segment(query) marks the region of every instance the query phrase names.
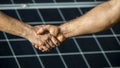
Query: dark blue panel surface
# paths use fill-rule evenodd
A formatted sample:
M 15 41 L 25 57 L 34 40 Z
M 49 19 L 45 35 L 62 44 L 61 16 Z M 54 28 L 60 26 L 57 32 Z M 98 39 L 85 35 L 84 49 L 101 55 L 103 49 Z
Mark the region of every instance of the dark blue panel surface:
M 21 68 L 42 68 L 40 63 L 37 58 L 38 57 L 28 57 L 26 58 L 18 58 L 18 60 L 21 66 Z
M 18 68 L 18 66 L 14 58 L 3 58 L 1 59 L 0 57 L 0 68 Z
M 0 4 L 11 4 L 11 0 L 0 0 Z
M 12 55 L 11 51 L 7 42 L 0 42 L 0 56 L 7 56 Z
M 112 33 L 110 29 L 105 31 L 97 33 L 95 34 L 97 35 L 111 35 Z
M 5 39 L 3 32 L 0 32 L 0 39 Z
M 23 37 L 21 37 L 10 34 L 6 33 L 6 34 L 9 40 L 10 39 L 19 39 Z
M 38 14 L 37 10 L 33 10 L 29 9 L 30 10 L 18 10 L 19 13 L 22 19 L 22 21 L 27 22 L 37 22 L 41 21 L 40 16 Z
M 71 20 L 80 16 L 81 16 L 81 15 L 78 9 L 76 8 L 70 8 L 66 9 L 61 9 L 61 11 L 63 15 L 67 21 L 70 20 Z
M 81 38 L 77 39 L 77 41 L 79 45 L 83 52 L 84 51 L 89 51 L 87 52 L 92 51 L 100 51 L 100 50 L 97 43 L 96 42 L 93 38 Z
M 88 68 L 86 64 L 81 55 L 65 55 L 64 57 L 63 55 L 65 62 L 66 60 L 66 64 L 68 65 L 68 68 Z
M 90 8 L 79 8 L 81 9 L 83 14 L 84 14 L 91 10 L 93 7 L 88 7 Z
M 113 66 L 117 67 L 120 66 L 120 62 L 119 64 L 120 60 L 120 52 L 116 53 L 118 52 L 114 53 L 108 53 L 107 56 L 110 61 L 112 65 Z
M 69 39 L 67 40 L 60 45 L 59 49 L 61 53 L 69 53 L 74 52 L 72 53 L 76 52 L 79 52 L 76 46 L 76 45 L 72 39 Z
M 74 0 L 54 0 L 57 2 L 74 2 Z
M 99 41 L 101 45 L 104 50 L 120 50 L 120 46 L 117 41 L 114 37 L 108 37 L 106 38 L 98 38 Z
M 26 55 L 29 54 L 27 55 L 35 54 L 33 50 L 32 45 L 27 41 L 16 41 L 14 42 L 12 41 L 10 42 L 13 49 L 16 55 Z
M 92 68 L 98 68 L 109 67 L 109 66 L 106 60 L 103 55 L 104 54 L 89 54 L 85 55 L 86 58 Z
M 41 59 L 45 67 L 46 68 L 65 68 L 65 67 L 62 61 L 59 56 L 48 56 L 50 57 L 43 56 L 45 57 L 41 57 Z
M 19 20 L 19 19 L 17 15 L 15 10 L 0 10 L 7 15 L 8 15 L 14 18 Z
M 36 3 L 53 3 L 53 0 L 35 0 Z
M 13 0 L 15 4 L 16 3 L 33 3 L 33 1 L 31 0 Z
M 43 9 L 41 10 L 40 8 L 40 12 L 42 16 L 45 21 L 62 21 L 62 19 L 57 9 Z
M 115 33 L 116 34 L 120 34 L 120 22 L 116 24 L 113 28 L 113 29 Z

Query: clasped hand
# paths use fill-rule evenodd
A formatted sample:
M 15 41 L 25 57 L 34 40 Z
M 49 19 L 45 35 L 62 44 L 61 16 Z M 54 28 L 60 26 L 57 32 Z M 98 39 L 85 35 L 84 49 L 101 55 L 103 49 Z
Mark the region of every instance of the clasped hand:
M 33 28 L 36 34 L 33 35 L 35 36 L 31 36 L 28 40 L 32 43 L 33 46 L 34 44 L 34 47 L 42 51 L 43 52 L 49 51 L 51 49 L 56 47 L 60 45 L 62 41 L 63 42 L 65 39 L 65 38 L 61 31 L 60 32 L 60 28 L 58 26 L 48 25 L 41 25 L 39 26 L 34 26 Z

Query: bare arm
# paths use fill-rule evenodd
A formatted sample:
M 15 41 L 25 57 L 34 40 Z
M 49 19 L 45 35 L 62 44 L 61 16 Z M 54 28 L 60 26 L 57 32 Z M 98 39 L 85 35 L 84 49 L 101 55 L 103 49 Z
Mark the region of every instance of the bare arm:
M 76 36 L 85 34 L 89 34 L 99 32 L 107 29 L 111 27 L 117 23 L 119 20 L 120 22 L 120 4 L 119 0 L 113 0 L 106 2 L 100 5 L 99 5 L 84 15 L 80 17 L 79 17 L 76 19 L 70 21 L 60 26 L 61 31 L 66 38 L 74 36 Z
M 17 20 L 8 16 L 1 12 L 0 13 L 0 31 L 2 31 L 15 35 L 22 37 L 27 38 L 27 36 L 28 36 L 32 33 L 34 33 L 34 31 L 31 26 Z
M 45 31 L 38 30 L 38 34 L 40 34 L 44 32 L 49 31 L 49 33 L 55 36 L 56 36 L 57 39 L 61 42 L 62 42 L 67 38 L 80 35 L 89 34 L 90 34 L 106 30 L 107 29 L 108 29 L 113 26 L 119 21 L 120 21 L 120 2 L 119 2 L 120 0 L 110 0 L 97 6 L 90 11 L 84 15 L 73 20 L 67 22 L 58 27 L 57 26 L 49 25 L 43 27 L 43 28 L 41 29 Z M 55 30 L 58 29 L 58 31 Z
M 37 32 L 37 27 L 33 27 L 29 25 L 15 19 L 4 14 L 5 13 L 0 12 L 0 31 L 2 31 L 15 35 L 25 38 L 31 42 L 34 46 L 40 50 L 45 51 L 49 50 L 50 46 L 55 46 L 60 43 L 56 41 L 52 42 L 52 40 L 56 40 L 54 37 L 49 34 L 41 35 L 37 35 L 36 30 Z

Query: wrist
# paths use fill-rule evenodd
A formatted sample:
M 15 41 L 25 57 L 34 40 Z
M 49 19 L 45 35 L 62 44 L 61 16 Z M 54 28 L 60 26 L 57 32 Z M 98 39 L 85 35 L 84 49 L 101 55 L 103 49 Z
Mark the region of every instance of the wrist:
M 22 36 L 27 39 L 30 39 L 31 37 L 36 35 L 35 29 L 31 26 L 30 25 L 26 25 L 25 32 L 24 30 Z
M 63 38 L 69 38 L 70 36 L 69 35 L 70 33 L 68 29 L 70 28 L 68 28 L 64 25 L 61 25 L 60 27 L 59 25 L 60 33 L 61 34 L 65 37 Z

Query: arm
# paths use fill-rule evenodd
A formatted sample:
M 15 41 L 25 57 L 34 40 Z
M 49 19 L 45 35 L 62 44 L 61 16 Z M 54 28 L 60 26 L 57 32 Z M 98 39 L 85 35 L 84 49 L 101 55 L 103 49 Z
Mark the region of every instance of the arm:
M 52 43 L 50 39 L 55 40 L 56 40 L 54 37 L 49 34 L 43 35 L 38 35 L 36 34 L 37 28 L 35 27 L 33 27 L 29 25 L 19 21 L 4 14 L 5 13 L 0 12 L 0 31 L 2 31 L 15 35 L 28 39 L 35 47 L 43 51 L 47 51 L 50 47 L 52 45 L 54 45 L 55 47 L 56 42 L 59 43 L 57 41 L 53 43 L 53 41 Z
M 26 38 L 31 34 L 29 33 L 34 33 L 34 31 L 31 26 L 17 20 L 8 16 L 1 12 L 0 13 L 0 31 L 2 31 L 15 35 Z
M 66 38 L 74 36 L 76 36 L 85 34 L 89 34 L 98 32 L 103 31 L 111 27 L 117 23 L 119 20 L 120 22 L 120 4 L 119 0 L 113 0 L 106 2 L 100 5 L 99 5 L 84 15 L 80 17 L 79 17 L 76 19 L 70 21 L 60 26 L 61 32 Z
M 51 34 L 55 36 L 56 36 L 57 39 L 61 42 L 62 42 L 67 38 L 80 35 L 89 34 L 90 34 L 106 30 L 113 26 L 119 21 L 120 21 L 120 4 L 119 0 L 112 0 L 108 1 L 104 3 L 97 6 L 90 11 L 84 15 L 73 20 L 69 21 L 64 24 L 61 24 L 63 25 L 57 27 L 57 26 L 48 25 L 43 27 L 41 32 L 41 29 L 38 30 L 38 34 L 40 34 L 47 31 Z

